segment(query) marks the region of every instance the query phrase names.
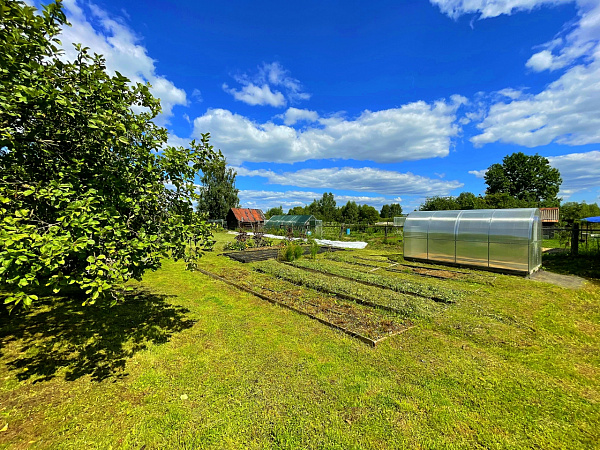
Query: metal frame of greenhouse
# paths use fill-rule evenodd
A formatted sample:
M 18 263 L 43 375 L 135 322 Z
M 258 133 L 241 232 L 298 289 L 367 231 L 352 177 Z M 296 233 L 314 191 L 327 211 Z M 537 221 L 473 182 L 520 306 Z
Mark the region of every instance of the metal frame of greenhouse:
M 301 231 L 315 230 L 319 224 L 319 222 L 322 228 L 322 221 L 318 221 L 313 215 L 276 215 L 267 220 L 264 224 L 264 229 L 282 229 L 286 230 L 291 227 L 294 230 L 303 230 Z
M 434 211 L 416 211 L 408 216 L 404 225 L 404 259 L 473 267 L 495 271 L 511 273 L 532 273 L 541 267 L 541 257 L 542 231 L 540 210 L 536 208 L 520 208 L 516 209 L 501 209 Z

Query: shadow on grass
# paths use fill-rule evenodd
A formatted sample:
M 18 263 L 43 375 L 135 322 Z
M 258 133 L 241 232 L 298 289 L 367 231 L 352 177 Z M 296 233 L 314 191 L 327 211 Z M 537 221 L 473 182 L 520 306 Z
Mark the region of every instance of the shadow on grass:
M 600 252 L 592 251 L 580 251 L 579 255 L 573 255 L 569 252 L 563 252 L 543 254 L 543 268 L 548 271 L 563 274 L 567 274 L 600 280 Z
M 125 301 L 113 307 L 105 306 L 81 306 L 82 300 L 77 298 L 49 297 L 43 298 L 33 310 L 14 311 L 10 316 L 0 310 L 0 357 L 10 370 L 17 371 L 18 380 L 34 379 L 34 382 L 50 380 L 64 371 L 64 377 L 68 382 L 90 374 L 93 381 L 101 381 L 111 377 L 124 377 L 126 361 L 150 343 L 159 344 L 167 342 L 173 334 L 193 326 L 194 322 L 186 317 L 189 310 L 169 303 L 166 295 L 158 295 L 143 291 L 128 294 Z

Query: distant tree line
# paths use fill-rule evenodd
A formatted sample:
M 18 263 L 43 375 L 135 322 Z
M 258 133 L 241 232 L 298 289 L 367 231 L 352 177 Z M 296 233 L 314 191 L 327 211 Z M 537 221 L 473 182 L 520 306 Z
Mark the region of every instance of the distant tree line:
M 322 198 L 313 200 L 313 202 L 305 206 L 297 206 L 288 210 L 287 215 L 314 215 L 318 220 L 322 220 L 326 222 L 355 223 L 374 223 L 381 220 L 391 220 L 393 217 L 402 215 L 402 208 L 399 204 L 383 205 L 379 212 L 375 207 L 368 205 L 359 205 L 353 201 L 348 201 L 345 205 L 338 207 L 333 193 L 329 192 L 323 194 Z M 284 214 L 282 206 L 271 208 L 264 214 L 267 219 L 273 216 Z
M 458 197 L 446 196 L 436 196 L 428 198 L 419 208 L 423 211 L 450 210 L 525 208 L 530 207 L 554 207 L 559 206 L 561 200 L 557 197 L 562 181 L 558 169 L 551 167 L 547 158 L 538 155 L 528 156 L 521 152 L 517 152 L 504 158 L 502 164 L 493 164 L 489 167 L 484 176 L 487 188 L 484 196 L 477 196 L 470 192 L 463 192 Z

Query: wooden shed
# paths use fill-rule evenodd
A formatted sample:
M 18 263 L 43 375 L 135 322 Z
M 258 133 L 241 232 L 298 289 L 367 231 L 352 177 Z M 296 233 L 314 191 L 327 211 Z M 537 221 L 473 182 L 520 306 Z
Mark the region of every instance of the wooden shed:
M 265 219 L 263 212 L 259 209 L 241 208 L 231 208 L 226 216 L 227 228 L 231 230 L 240 229 L 259 230 L 264 225 Z
M 554 223 L 558 223 L 559 221 L 559 209 L 558 207 L 555 207 L 551 208 L 540 208 L 541 218 L 542 225 L 543 224 Z

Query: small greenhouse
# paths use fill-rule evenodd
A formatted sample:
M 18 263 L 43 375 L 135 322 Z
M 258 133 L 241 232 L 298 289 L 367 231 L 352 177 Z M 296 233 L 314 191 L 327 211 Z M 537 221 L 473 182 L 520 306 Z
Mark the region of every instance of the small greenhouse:
M 541 218 L 539 208 L 519 208 L 517 209 L 502 209 L 435 211 L 425 211 L 413 212 L 407 217 L 404 227 L 404 259 L 470 266 L 508 272 L 532 273 L 541 267 Z
M 313 215 L 276 215 L 267 220 L 264 225 L 264 230 L 273 229 L 281 229 L 286 230 L 289 228 L 296 230 L 303 231 L 314 230 L 318 222 Z

